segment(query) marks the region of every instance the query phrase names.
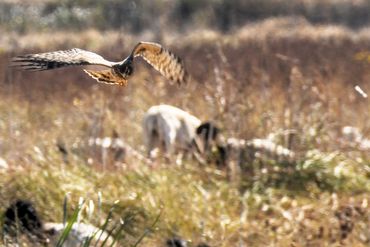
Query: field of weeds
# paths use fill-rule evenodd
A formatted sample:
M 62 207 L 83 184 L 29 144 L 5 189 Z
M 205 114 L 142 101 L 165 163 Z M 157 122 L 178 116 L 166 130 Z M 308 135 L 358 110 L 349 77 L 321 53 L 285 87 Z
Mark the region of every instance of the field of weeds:
M 57 32 L 50 36 L 41 33 L 22 36 L 10 33 L 1 38 L 0 71 L 0 156 L 10 167 L 0 170 L 0 210 L 4 210 L 15 198 L 24 198 L 34 202 L 44 221 L 63 221 L 63 201 L 68 198 L 67 215 L 71 215 L 81 197 L 91 201 L 81 212 L 81 221 L 102 225 L 111 207 L 116 204 L 108 230 L 113 228 L 121 218 L 122 230 L 117 238 L 121 246 L 133 246 L 140 240 L 140 246 L 165 246 L 166 239 L 177 236 L 187 240 L 190 247 L 202 242 L 215 246 L 368 246 L 370 242 L 370 149 L 353 140 L 346 139 L 341 132 L 346 125 L 358 127 L 365 141 L 370 133 L 370 101 L 353 89 L 357 84 L 366 92 L 370 92 L 370 65 L 367 52 L 370 48 L 370 31 L 366 29 L 352 31 L 340 26 L 314 26 L 299 18 L 274 18 L 245 26 L 230 34 L 223 34 L 206 30 L 183 34 L 163 34 L 159 37 L 153 34 L 125 35 L 113 31 L 101 32 L 90 30 L 78 33 Z M 160 163 L 152 167 L 134 157 L 129 157 L 123 162 L 102 162 L 100 151 L 85 145 L 89 139 L 110 136 L 115 132 L 134 149 L 144 154 L 141 123 L 144 113 L 149 107 L 161 103 L 173 105 L 190 112 L 202 120 L 213 120 L 222 128 L 223 136 L 247 139 L 264 137 L 293 128 L 297 133 L 290 147 L 298 156 L 294 163 L 287 164 L 271 161 L 249 163 L 249 174 L 239 174 L 239 179 L 230 181 L 224 170 L 220 170 L 213 164 L 202 166 L 188 159 L 181 165 Z M 44 72 L 30 73 L 17 71 L 8 67 L 11 56 L 27 53 L 76 47 L 92 50 L 112 60 L 121 60 L 139 40 L 158 40 L 184 59 L 192 80 L 185 86 L 172 85 L 143 62 L 139 62 L 138 70 L 127 87 L 118 87 L 94 83 L 80 68 L 70 68 Z M 70 154 L 67 162 L 60 151 L 61 144 Z M 91 214 L 92 202 L 96 209 Z

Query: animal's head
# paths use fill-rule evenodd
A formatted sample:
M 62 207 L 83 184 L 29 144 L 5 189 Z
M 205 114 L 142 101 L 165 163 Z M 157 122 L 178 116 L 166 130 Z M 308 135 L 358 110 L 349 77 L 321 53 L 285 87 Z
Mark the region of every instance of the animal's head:
M 210 122 L 203 122 L 196 130 L 195 142 L 198 150 L 202 153 L 209 151 L 212 147 L 212 145 L 217 143 L 220 131 L 220 130 L 214 123 Z

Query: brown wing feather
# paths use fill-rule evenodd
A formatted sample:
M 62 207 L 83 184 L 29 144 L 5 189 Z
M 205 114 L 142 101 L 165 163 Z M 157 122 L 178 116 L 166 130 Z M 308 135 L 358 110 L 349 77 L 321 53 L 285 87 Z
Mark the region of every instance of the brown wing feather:
M 110 70 L 95 71 L 89 70 L 84 70 L 87 74 L 96 80 L 101 83 L 109 84 L 113 84 L 122 86 L 126 86 L 128 81 L 125 79 L 116 75 Z
M 114 63 L 106 60 L 101 56 L 95 53 L 80 49 L 75 48 L 73 49 L 42 53 L 34 54 L 30 54 L 19 56 L 13 58 L 13 66 L 20 67 L 26 70 L 48 70 L 67 66 L 90 65 L 100 65 L 108 67 L 112 67 Z
M 164 76 L 169 79 L 178 83 L 179 84 L 187 82 L 187 73 L 184 65 L 180 58 L 171 52 L 162 47 L 160 44 L 147 42 L 140 42 L 134 47 L 132 54 L 135 57 L 140 56 L 157 70 Z

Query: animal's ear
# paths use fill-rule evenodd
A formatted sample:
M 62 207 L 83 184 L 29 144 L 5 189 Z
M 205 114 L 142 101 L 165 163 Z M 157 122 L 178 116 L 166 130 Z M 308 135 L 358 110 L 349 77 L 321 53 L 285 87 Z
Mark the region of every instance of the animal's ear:
M 220 131 L 220 130 L 214 123 L 210 122 L 203 122 L 196 130 L 196 134 L 199 135 L 205 135 L 205 137 L 210 138 L 213 140 L 215 140 L 217 137 Z
M 203 123 L 197 127 L 196 132 L 197 135 L 199 135 L 205 132 L 203 131 L 208 127 L 206 127 L 208 124 L 208 122 L 205 122 Z

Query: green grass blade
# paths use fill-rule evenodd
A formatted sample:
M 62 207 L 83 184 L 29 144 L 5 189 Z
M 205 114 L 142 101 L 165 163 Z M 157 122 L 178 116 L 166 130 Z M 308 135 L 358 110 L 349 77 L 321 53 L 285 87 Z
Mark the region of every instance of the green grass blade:
M 112 217 L 113 212 L 116 206 L 119 201 L 117 201 L 119 200 L 115 201 L 112 207 L 111 207 L 107 217 L 106 218 L 106 219 L 102 227 L 101 226 L 101 231 L 99 236 L 95 245 L 95 247 L 97 246 L 98 242 L 101 238 L 103 234 L 104 231 L 106 231 L 108 225 L 110 220 Z
M 122 235 L 122 231 L 124 228 L 124 223 L 120 218 L 120 221 L 116 224 L 119 224 L 119 229 L 116 233 L 114 237 L 113 241 L 110 246 L 111 247 L 113 247 L 117 241 L 121 239 Z
M 56 247 L 62 247 L 64 243 L 68 237 L 70 233 L 75 222 L 77 221 L 78 217 L 83 205 L 83 201 L 82 203 L 80 203 L 78 207 L 77 207 L 73 213 L 72 217 L 69 219 L 68 223 L 60 237 L 56 245 Z
M 133 246 L 133 247 L 137 247 L 141 241 L 145 238 L 147 234 L 151 232 L 151 231 L 155 226 L 158 222 L 162 213 L 162 210 L 161 210 L 152 224 L 149 228 L 145 229 L 144 233 L 141 235 L 137 241 Z

